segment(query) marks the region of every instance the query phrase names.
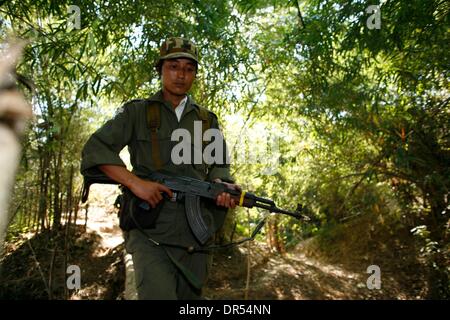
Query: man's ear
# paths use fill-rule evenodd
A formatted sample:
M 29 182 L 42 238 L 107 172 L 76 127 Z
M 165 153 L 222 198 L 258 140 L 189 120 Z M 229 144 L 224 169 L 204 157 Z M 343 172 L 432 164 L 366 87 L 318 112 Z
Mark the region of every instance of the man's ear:
M 197 79 L 198 75 L 198 65 L 196 65 L 194 77 L 194 80 Z
M 162 61 L 158 62 L 157 66 L 156 64 L 156 68 L 158 75 L 158 77 L 161 81 L 162 77 L 162 72 L 164 61 L 163 59 Z

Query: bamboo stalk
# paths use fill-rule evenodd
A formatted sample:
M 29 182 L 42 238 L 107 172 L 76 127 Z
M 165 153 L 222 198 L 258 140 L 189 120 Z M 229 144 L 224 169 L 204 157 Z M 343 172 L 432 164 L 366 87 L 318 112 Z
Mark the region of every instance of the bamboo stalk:
M 38 261 L 34 250 L 31 244 L 30 239 L 29 240 L 28 238 L 27 243 L 31 251 L 33 259 L 35 262 L 35 263 L 40 275 L 43 282 L 48 295 L 49 299 L 51 299 L 51 295 L 49 287 L 43 272 L 40 265 L 39 261 Z

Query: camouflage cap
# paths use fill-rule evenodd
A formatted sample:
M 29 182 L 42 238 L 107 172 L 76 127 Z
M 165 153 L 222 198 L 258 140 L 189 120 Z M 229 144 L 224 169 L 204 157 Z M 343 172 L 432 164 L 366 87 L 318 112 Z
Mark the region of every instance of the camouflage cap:
M 198 63 L 199 63 L 198 50 L 196 46 L 189 40 L 184 38 L 177 37 L 173 37 L 164 41 L 161 46 L 160 51 L 160 56 L 158 62 L 165 59 L 186 58 L 192 59 Z

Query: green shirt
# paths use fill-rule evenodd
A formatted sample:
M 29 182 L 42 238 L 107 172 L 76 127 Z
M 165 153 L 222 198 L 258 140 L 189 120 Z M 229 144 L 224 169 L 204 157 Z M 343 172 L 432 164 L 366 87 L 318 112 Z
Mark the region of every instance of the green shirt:
M 157 102 L 160 106 L 160 127 L 158 131 L 158 137 L 162 170 L 177 175 L 181 175 L 199 179 L 211 181 L 217 178 L 231 182 L 233 181 L 230 172 L 229 164 L 215 164 L 211 165 L 201 164 L 183 164 L 175 165 L 172 161 L 171 156 L 172 148 L 179 142 L 171 140 L 172 132 L 176 129 L 183 128 L 189 131 L 191 135 L 192 156 L 194 151 L 194 121 L 200 121 L 197 110 L 199 106 L 189 97 L 179 122 L 171 104 L 163 99 L 162 91 L 145 100 L 135 100 L 128 102 L 118 109 L 115 116 L 107 122 L 91 136 L 85 145 L 82 152 L 81 173 L 86 176 L 97 176 L 102 174 L 97 165 L 116 165 L 126 167 L 118 153 L 126 146 L 128 146 L 133 173 L 144 178 L 147 172 L 155 171 L 155 167 L 152 158 L 151 134 L 147 119 L 147 109 L 150 102 Z M 214 113 L 209 112 L 211 128 L 219 129 L 218 120 Z

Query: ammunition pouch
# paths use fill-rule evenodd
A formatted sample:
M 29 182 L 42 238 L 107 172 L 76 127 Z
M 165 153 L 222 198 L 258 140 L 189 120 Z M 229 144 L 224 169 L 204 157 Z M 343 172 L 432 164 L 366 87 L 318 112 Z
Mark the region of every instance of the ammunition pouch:
M 151 229 L 155 228 L 155 225 L 164 202 L 164 199 L 160 202 L 156 208 L 152 208 L 148 203 L 134 195 L 128 188 L 122 187 L 121 186 L 122 192 L 116 200 L 116 205 L 119 209 L 118 215 L 120 228 L 124 231 L 129 231 L 136 228 L 145 229 Z

